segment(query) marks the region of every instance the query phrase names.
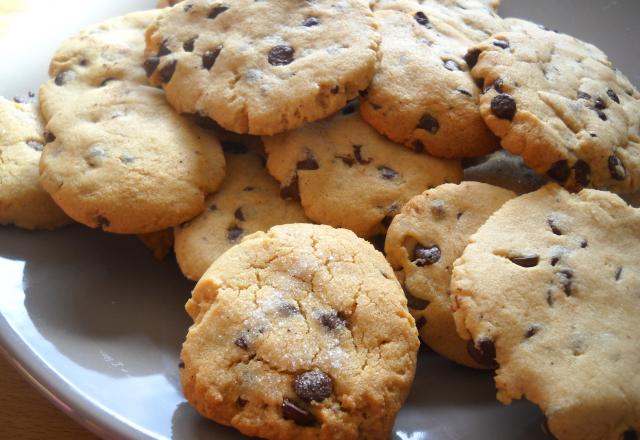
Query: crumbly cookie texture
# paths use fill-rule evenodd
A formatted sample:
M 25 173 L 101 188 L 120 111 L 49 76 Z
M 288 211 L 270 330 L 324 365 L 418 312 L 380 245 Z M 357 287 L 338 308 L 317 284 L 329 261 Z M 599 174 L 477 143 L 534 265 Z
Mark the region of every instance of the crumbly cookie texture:
M 300 199 L 307 216 L 317 222 L 350 229 L 361 237 L 368 238 L 384 233 L 392 219 L 410 198 L 428 188 L 448 182 L 459 182 L 462 177 L 462 170 L 458 161 L 437 159 L 405 149 L 383 137 L 363 121 L 354 105 L 349 105 L 334 117 L 276 136 L 263 138 L 268 155 L 267 167 L 269 171 L 281 184 L 283 197 Z
M 163 86 L 169 101 L 179 112 L 199 113 L 212 118 L 223 127 L 234 132 L 268 135 L 299 127 L 305 123 L 331 115 L 368 86 L 375 68 L 379 38 L 371 11 L 367 3 L 361 0 L 320 0 L 309 2 L 290 0 L 271 2 L 240 0 L 225 3 L 202 0 L 184 2 L 166 10 L 146 31 L 147 48 L 145 65 L 152 84 Z
M 481 92 L 470 74 L 465 55 L 470 47 L 502 29 L 502 20 L 492 11 L 475 0 L 444 1 L 428 0 L 423 2 L 397 1 L 379 2 L 375 15 L 380 27 L 381 39 L 380 50 L 380 64 L 364 98 L 361 110 L 364 119 L 380 132 L 397 142 L 419 151 L 425 151 L 437 157 L 452 158 L 479 156 L 489 153 L 499 147 L 498 139 L 485 124 L 480 114 L 479 99 Z
M 5 225 L 11 224 L 28 229 L 52 229 L 68 224 L 70 220 L 42 188 L 39 182 L 39 162 L 45 142 L 44 128 L 34 95 L 23 98 L 17 98 L 10 100 L 0 97 L 0 224 Z
M 182 349 L 181 379 L 185 396 L 205 416 L 223 424 L 232 426 L 247 435 L 280 440 L 309 439 L 386 439 L 413 380 L 419 343 L 414 321 L 408 311 L 402 290 L 384 257 L 369 244 L 349 231 L 322 225 L 292 224 L 253 234 L 221 256 L 199 281 L 186 307 L 194 321 Z
M 630 192 L 640 189 L 640 94 L 623 74 L 614 68 L 603 52 L 591 45 L 569 36 L 549 31 L 523 20 L 510 19 L 506 21 L 509 31 L 497 33 L 485 42 L 472 48 L 467 57 L 473 67 L 472 74 L 479 82 L 484 83 L 486 92 L 481 97 L 481 113 L 487 124 L 501 139 L 504 148 L 523 157 L 526 163 L 540 174 L 545 174 L 571 189 L 590 187 L 621 192 Z
M 202 212 L 206 195 L 218 188 L 224 176 L 224 157 L 217 138 L 179 115 L 168 105 L 161 90 L 148 86 L 142 66 L 144 46 L 143 31 L 160 11 L 152 10 L 115 18 L 87 28 L 69 39 L 58 49 L 50 65 L 50 80 L 40 88 L 40 103 L 51 141 L 45 148 L 40 165 L 41 181 L 44 188 L 72 219 L 92 227 L 98 227 L 111 232 L 134 234 L 159 231 L 179 224 Z
M 461 256 L 471 235 L 499 208 L 508 200 L 516 196 L 513 192 L 487 184 L 475 182 L 463 182 L 459 185 L 444 184 L 412 198 L 391 223 L 386 238 L 385 253 L 404 289 L 409 308 L 416 321 L 421 339 L 436 352 L 460 364 L 475 368 L 485 368 L 493 366 L 482 364 L 473 346 L 460 338 L 457 333 L 451 309 L 450 292 L 450 280 L 454 261 Z
M 145 246 L 153 252 L 154 257 L 158 260 L 164 260 L 174 247 L 174 236 L 173 229 L 166 229 L 161 231 L 144 234 L 138 234 L 137 237 Z
M 308 221 L 299 202 L 280 198 L 280 184 L 265 170 L 266 158 L 259 138 L 250 138 L 246 136 L 221 141 L 226 156 L 227 176 L 220 190 L 207 198 L 205 211 L 197 217 L 175 228 L 175 250 L 178 263 L 183 273 L 186 277 L 197 281 L 215 260 L 228 249 L 241 241 L 244 237 L 258 231 L 265 231 L 275 225 L 291 223 L 303 223 Z
M 559 440 L 619 439 L 636 438 L 640 429 L 640 350 L 637 320 L 640 304 L 640 210 L 631 207 L 613 193 L 585 189 L 577 194 L 571 194 L 554 183 L 537 191 L 509 201 L 492 216 L 472 237 L 461 258 L 455 264 L 451 284 L 457 329 L 464 338 L 473 340 L 480 353 L 489 361 L 495 357 L 499 367 L 495 378 L 499 400 L 504 403 L 524 397 L 539 405 L 547 416 L 550 429 Z

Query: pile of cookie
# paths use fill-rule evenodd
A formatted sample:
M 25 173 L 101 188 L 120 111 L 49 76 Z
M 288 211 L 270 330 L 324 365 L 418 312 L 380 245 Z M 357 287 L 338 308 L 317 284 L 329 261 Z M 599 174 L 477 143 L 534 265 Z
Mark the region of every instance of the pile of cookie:
M 252 436 L 274 439 L 387 438 L 414 379 L 419 339 L 441 355 L 469 368 L 493 369 L 500 402 L 527 397 L 547 414 L 549 430 L 559 439 L 637 439 L 640 428 L 640 347 L 636 322 L 640 312 L 640 212 L 615 194 L 640 191 L 640 94 L 597 47 L 523 20 L 499 18 L 496 1 L 454 0 L 211 1 L 187 0 L 166 7 L 115 18 L 82 30 L 59 47 L 50 64 L 50 79 L 35 94 L 0 100 L 0 223 L 49 230 L 74 221 L 115 234 L 136 234 L 161 258 L 173 249 L 184 276 L 198 282 L 185 308 L 194 321 L 181 351 L 181 380 L 186 398 L 202 415 Z

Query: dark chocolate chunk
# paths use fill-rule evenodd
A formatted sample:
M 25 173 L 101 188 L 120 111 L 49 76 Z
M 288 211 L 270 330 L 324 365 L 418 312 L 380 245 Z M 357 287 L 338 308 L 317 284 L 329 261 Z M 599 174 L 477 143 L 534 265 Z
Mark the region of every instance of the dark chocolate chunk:
M 234 342 L 235 345 L 243 349 L 247 350 L 249 345 L 246 334 L 242 334 L 244 335 L 239 336 Z
M 527 338 L 530 338 L 537 334 L 541 329 L 541 326 L 538 324 L 533 324 L 529 325 L 525 334 L 526 339 Z
M 462 89 L 457 89 L 456 91 L 466 96 L 471 97 L 473 96 L 469 91 Z
M 503 93 L 503 89 L 504 83 L 502 79 L 501 78 L 497 78 L 493 83 L 491 86 L 493 88 L 499 93 Z
M 594 107 L 599 110 L 602 110 L 607 108 L 606 104 L 602 98 L 596 98 L 596 100 L 594 102 Z
M 180 363 L 179 361 L 178 367 L 181 369 L 185 368 L 185 363 L 181 361 Z
M 281 66 L 290 64 L 294 59 L 294 50 L 292 47 L 285 45 L 279 45 L 272 48 L 269 52 L 268 57 L 268 61 L 270 65 L 277 66 Z
M 427 16 L 421 11 L 419 11 L 415 13 L 414 17 L 417 23 L 424 26 L 429 26 L 429 20 Z
M 603 121 L 607 121 L 608 119 L 607 115 L 602 110 L 594 108 L 594 111 L 598 114 L 599 118 Z
M 444 61 L 444 66 L 447 70 L 452 71 L 458 71 L 462 70 L 458 64 L 455 61 L 451 60 L 448 60 Z
M 161 44 L 156 55 L 158 57 L 160 57 L 168 55 L 172 53 L 167 44 L 168 40 L 165 38 L 161 43 Z
M 46 131 L 45 134 L 45 143 L 51 143 L 55 141 L 56 139 L 55 135 L 51 132 L 50 131 Z
M 572 282 L 574 275 L 573 271 L 569 269 L 564 269 L 566 270 L 561 270 L 558 274 L 560 278 L 560 282 L 563 287 L 564 292 L 566 296 L 572 296 Z
M 517 265 L 525 268 L 529 268 L 537 266 L 539 262 L 539 255 L 526 255 L 522 256 L 509 257 L 509 260 L 513 263 Z
M 557 225 L 552 217 L 547 217 L 547 222 L 552 231 L 555 235 L 562 235 L 562 232 Z
M 227 239 L 230 241 L 235 241 L 244 233 L 243 229 L 236 226 L 229 228 L 227 232 Z
M 547 172 L 547 175 L 552 179 L 558 182 L 565 183 L 569 177 L 570 173 L 570 169 L 567 160 L 560 160 L 555 162 Z
M 369 158 L 368 159 L 364 159 L 362 155 L 362 145 L 353 145 L 354 156 L 356 161 L 360 164 L 365 165 L 371 163 L 373 159 Z
M 386 166 L 379 166 L 378 169 L 380 171 L 381 175 L 384 179 L 391 180 L 395 178 L 399 175 L 399 173 L 391 168 Z
M 217 5 L 211 9 L 207 17 L 210 19 L 214 19 L 221 14 L 229 9 L 229 7 L 225 5 Z
M 176 69 L 177 64 L 177 60 L 172 60 L 160 69 L 159 73 L 159 77 L 162 82 L 166 83 L 170 82 L 171 79 Z
M 294 389 L 297 396 L 302 400 L 309 403 L 313 401 L 317 402 L 321 402 L 327 398 L 332 394 L 333 388 L 332 379 L 324 372 L 317 370 L 311 370 L 298 375 L 294 381 Z
M 57 74 L 54 80 L 54 83 L 59 86 L 61 86 L 65 84 L 68 71 L 62 71 Z
M 622 271 L 623 271 L 623 267 L 619 267 L 616 271 L 615 276 L 615 280 L 618 281 L 621 279 Z
M 108 218 L 102 215 L 98 215 L 96 219 L 97 227 L 104 229 L 110 226 L 110 222 Z
M 512 121 L 516 113 L 517 109 L 517 105 L 515 99 L 511 95 L 504 93 L 500 93 L 493 98 L 491 102 L 491 109 L 493 114 L 498 118 L 507 120 Z
M 288 185 L 281 187 L 280 194 L 281 198 L 285 200 L 300 200 L 299 188 L 298 181 L 298 177 L 296 174 L 292 179 Z
M 215 63 L 222 49 L 222 46 L 219 46 L 212 50 L 208 50 L 203 54 L 202 59 L 202 63 L 203 67 L 207 70 L 211 69 Z
M 222 141 L 221 144 L 224 152 L 228 154 L 246 154 L 248 151 L 248 147 L 242 143 L 229 141 Z
M 334 330 L 340 328 L 346 327 L 346 320 L 339 313 L 334 310 L 322 313 L 319 318 L 322 325 L 331 330 Z
M 608 159 L 608 167 L 610 174 L 613 179 L 621 181 L 625 180 L 626 176 L 626 171 L 624 165 L 620 159 L 616 155 L 611 155 Z
M 240 207 L 235 210 L 234 215 L 235 218 L 240 221 L 245 221 L 244 213 L 243 212 L 241 207 Z
M 238 397 L 236 401 L 237 406 L 241 408 L 244 408 L 248 402 L 248 401 L 240 397 Z
M 315 26 L 320 24 L 320 22 L 318 18 L 316 17 L 310 16 L 312 17 L 308 17 L 303 21 L 302 25 L 306 27 L 310 27 Z
M 436 263 L 440 260 L 441 256 L 441 252 L 440 248 L 436 245 L 428 246 L 424 246 L 420 244 L 417 244 L 413 252 L 413 263 L 420 267 L 428 266 L 432 265 Z
M 425 130 L 432 134 L 436 134 L 440 128 L 438 120 L 431 115 L 425 112 L 422 116 L 418 124 L 418 128 Z
M 471 49 L 465 54 L 464 59 L 471 70 L 477 63 L 481 52 L 480 49 Z
M 403 289 L 407 302 L 408 307 L 413 310 L 424 310 L 429 306 L 430 302 L 424 299 L 418 298 L 411 294 L 407 288 L 403 286 Z
M 352 167 L 355 163 L 356 162 L 355 159 L 350 156 L 346 156 L 336 155 L 335 157 L 341 160 L 345 164 L 349 167 Z
M 147 77 L 149 77 L 154 73 L 157 68 L 159 64 L 159 58 L 155 57 L 151 57 L 147 59 L 143 62 L 143 67 L 146 73 Z
M 585 239 L 583 239 L 580 244 L 580 247 L 583 248 L 583 249 L 588 247 L 588 241 Z
M 190 39 L 185 41 L 183 44 L 183 48 L 185 52 L 193 52 L 195 44 L 195 42 L 197 39 L 197 37 L 194 37 Z
M 580 99 L 591 100 L 592 98 L 592 96 L 586 92 L 578 91 L 577 94 L 577 98 Z
M 315 170 L 319 169 L 319 165 L 317 161 L 308 153 L 308 156 L 304 159 L 300 161 L 297 162 L 296 167 L 297 170 Z
M 286 398 L 283 399 L 282 407 L 283 417 L 288 420 L 291 420 L 297 424 L 301 426 L 310 426 L 315 424 L 316 420 L 312 413 L 301 407 L 292 401 Z
M 472 340 L 468 341 L 467 346 L 467 351 L 472 358 L 481 365 L 491 368 L 497 368 L 498 365 L 495 359 L 496 353 L 494 342 L 490 337 L 485 336 L 481 336 L 475 344 Z
M 620 100 L 618 96 L 612 89 L 608 89 L 607 92 L 606 92 L 610 99 L 619 104 L 620 104 Z
M 590 182 L 591 172 L 591 168 L 584 160 L 580 159 L 574 164 L 575 176 L 576 182 L 580 185 L 584 187 L 588 186 Z
M 494 46 L 504 49 L 506 49 L 510 47 L 510 45 L 509 41 L 503 40 L 495 40 L 493 43 Z

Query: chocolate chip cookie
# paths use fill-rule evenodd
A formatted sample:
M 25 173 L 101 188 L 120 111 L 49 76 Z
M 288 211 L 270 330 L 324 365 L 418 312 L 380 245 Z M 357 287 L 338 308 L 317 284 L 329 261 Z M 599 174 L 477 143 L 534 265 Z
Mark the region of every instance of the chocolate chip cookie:
M 291 223 L 303 223 L 308 221 L 298 201 L 284 200 L 279 196 L 280 188 L 278 182 L 269 175 L 265 167 L 266 161 L 259 138 L 250 138 L 246 135 L 243 139 L 223 140 L 222 145 L 225 152 L 227 165 L 227 176 L 220 190 L 206 198 L 206 210 L 197 217 L 175 228 L 175 250 L 178 263 L 183 273 L 186 277 L 197 281 L 215 260 L 228 249 L 241 241 L 244 237 L 258 231 L 265 231 L 275 225 Z
M 300 199 L 307 216 L 317 222 L 350 229 L 361 237 L 368 238 L 384 233 L 393 218 L 410 198 L 428 188 L 448 182 L 459 182 L 462 177 L 462 170 L 458 161 L 436 159 L 424 154 L 419 154 L 393 143 L 382 136 L 362 120 L 355 106 L 349 105 L 338 114 L 327 120 L 310 124 L 300 129 L 275 136 L 263 138 L 268 155 L 267 166 L 270 172 L 281 184 L 281 193 L 284 198 Z
M 476 368 L 488 367 L 476 361 L 474 348 L 458 336 L 454 323 L 449 295 L 450 280 L 453 263 L 460 256 L 467 245 L 469 238 L 487 219 L 496 210 L 516 195 L 510 191 L 487 184 L 475 182 L 463 182 L 459 185 L 451 184 L 441 185 L 412 198 L 392 221 L 387 234 L 385 248 L 387 258 L 404 288 L 410 310 L 414 317 L 422 340 L 436 352 L 460 364 Z
M 309 2 L 286 0 L 275 2 L 240 0 L 229 2 L 198 0 L 190 0 L 168 9 L 147 29 L 146 68 L 152 84 L 163 86 L 170 103 L 180 112 L 199 113 L 212 118 L 223 127 L 234 132 L 268 135 L 299 127 L 305 122 L 326 117 L 338 110 L 350 99 L 366 88 L 373 74 L 377 58 L 378 36 L 372 14 L 366 2 L 359 0 L 320 0 Z
M 500 142 L 483 121 L 479 107 L 479 99 L 481 92 L 471 76 L 465 57 L 469 47 L 485 39 L 502 28 L 502 20 L 493 12 L 475 0 L 447 1 L 428 0 L 423 2 L 381 2 L 374 15 L 380 26 L 381 42 L 380 47 L 381 61 L 361 106 L 363 118 L 380 132 L 394 141 L 420 151 L 425 151 L 437 157 L 450 158 L 481 156 L 497 149 Z
M 179 115 L 167 103 L 162 91 L 148 85 L 142 65 L 144 46 L 143 29 L 161 12 L 153 10 L 115 18 L 87 28 L 69 39 L 58 49 L 50 65 L 50 79 L 40 89 L 41 107 L 52 141 L 45 147 L 41 163 L 41 181 L 44 188 L 72 219 L 92 227 L 98 227 L 111 232 L 133 234 L 159 231 L 179 224 L 202 212 L 206 195 L 218 188 L 224 176 L 224 157 L 217 138 Z
M 419 343 L 413 319 L 408 311 L 402 290 L 385 258 L 369 244 L 349 231 L 322 225 L 297 224 L 273 227 L 268 233 L 257 232 L 218 258 L 198 283 L 186 307 L 194 321 L 182 349 L 181 380 L 185 396 L 204 416 L 237 429 L 244 434 L 269 439 L 386 439 L 413 380 Z
M 473 340 L 478 352 L 486 362 L 498 361 L 499 367 L 495 378 L 499 400 L 506 404 L 523 396 L 539 405 L 546 414 L 551 432 L 559 439 L 636 439 L 640 428 L 640 351 L 637 320 L 640 304 L 640 211 L 631 207 L 613 193 L 587 189 L 573 195 L 555 184 L 550 184 L 535 192 L 521 196 L 506 203 L 473 235 L 461 258 L 456 261 L 451 284 L 457 329 L 465 339 Z
M 10 100 L 0 97 L 0 225 L 13 224 L 26 229 L 52 229 L 67 224 L 70 220 L 42 188 L 39 182 L 39 163 L 46 138 L 34 94 Z
M 486 89 L 481 98 L 481 113 L 487 124 L 502 140 L 504 148 L 523 157 L 527 165 L 570 189 L 590 187 L 621 192 L 630 192 L 640 189 L 640 94 L 624 75 L 613 67 L 605 54 L 594 46 L 569 36 L 544 29 L 534 24 L 520 20 L 511 19 L 506 22 L 510 30 L 495 34 L 489 40 L 474 47 L 469 51 L 467 58 L 473 67 L 472 74 Z

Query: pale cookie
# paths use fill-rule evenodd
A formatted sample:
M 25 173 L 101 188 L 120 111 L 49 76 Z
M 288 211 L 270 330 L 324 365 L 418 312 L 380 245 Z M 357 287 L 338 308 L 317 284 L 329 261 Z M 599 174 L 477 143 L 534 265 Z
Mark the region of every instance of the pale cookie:
M 115 18 L 87 28 L 65 42 L 56 53 L 50 65 L 51 79 L 40 88 L 41 106 L 48 130 L 56 139 L 45 148 L 40 167 L 42 185 L 67 214 L 79 222 L 112 232 L 136 234 L 159 231 L 179 224 L 203 212 L 205 196 L 218 188 L 224 176 L 224 158 L 217 137 L 178 115 L 168 104 L 161 90 L 148 86 L 142 66 L 144 45 L 143 30 L 160 11 L 152 10 Z
M 295 0 L 268 1 L 238 0 L 226 3 L 203 0 L 189 0 L 164 11 L 146 32 L 148 58 L 145 63 L 152 85 L 162 85 L 171 104 L 181 113 L 199 113 L 211 117 L 223 127 L 234 132 L 269 135 L 299 127 L 305 123 L 329 116 L 367 87 L 374 72 L 377 56 L 378 36 L 372 14 L 366 2 L 361 0 L 317 0 L 312 2 Z
M 237 429 L 246 435 L 278 440 L 321 439 L 387 439 L 413 380 L 419 343 L 414 321 L 409 312 L 400 286 L 384 257 L 369 244 L 349 231 L 323 225 L 294 224 L 274 227 L 267 233 L 253 234 L 221 256 L 200 280 L 185 308 L 195 322 L 189 330 L 182 350 L 181 379 L 185 396 L 204 416 Z
M 436 352 L 460 364 L 476 368 L 487 367 L 474 360 L 475 350 L 458 336 L 452 314 L 449 288 L 453 263 L 460 256 L 467 245 L 469 238 L 487 219 L 496 210 L 516 194 L 501 188 L 479 182 L 464 182 L 458 185 L 448 184 L 439 186 L 413 198 L 406 204 L 392 222 L 387 233 L 385 248 L 387 258 L 404 288 L 410 310 L 415 319 L 422 340 Z
M 378 234 L 383 234 L 394 216 L 409 199 L 429 188 L 448 182 L 459 182 L 462 177 L 461 165 L 456 161 L 435 159 L 425 154 L 419 154 L 395 144 L 383 137 L 362 120 L 355 107 L 347 106 L 342 112 L 327 120 L 310 124 L 298 130 L 271 137 L 263 137 L 268 155 L 267 166 L 270 172 L 281 184 L 283 197 L 300 199 L 307 216 L 317 222 L 350 229 L 361 237 L 370 238 Z
M 265 231 L 275 225 L 291 223 L 303 223 L 308 221 L 299 203 L 295 201 L 284 201 L 279 194 L 280 188 L 277 181 L 269 175 L 265 167 L 266 159 L 261 151 L 248 142 L 228 141 L 223 140 L 222 145 L 226 154 L 227 176 L 220 190 L 206 199 L 207 209 L 199 216 L 175 228 L 175 250 L 178 263 L 183 273 L 186 277 L 197 281 L 215 260 L 228 249 L 239 242 L 246 236 L 258 231 Z
M 499 365 L 495 379 L 500 401 L 506 404 L 523 396 L 539 405 L 546 414 L 551 432 L 560 440 L 607 440 L 636 439 L 640 429 L 640 352 L 638 322 L 640 308 L 640 210 L 631 207 L 613 193 L 585 189 L 574 196 L 554 183 L 537 191 L 509 201 L 492 216 L 471 238 L 469 245 L 455 265 L 451 284 L 457 329 L 465 339 L 474 339 L 476 347 L 488 363 L 495 359 Z
M 174 245 L 174 236 L 173 229 L 166 229 L 161 231 L 144 234 L 139 234 L 137 237 L 145 246 L 153 252 L 154 257 L 158 260 L 163 260 L 171 251 Z
M 499 141 L 485 124 L 480 114 L 479 101 L 481 91 L 474 82 L 464 58 L 469 48 L 502 28 L 501 19 L 493 12 L 474 0 L 446 1 L 427 0 L 423 2 L 391 2 L 382 4 L 374 14 L 380 26 L 381 42 L 380 48 L 381 62 L 361 106 L 363 118 L 375 128 L 396 142 L 438 157 L 451 158 L 478 156 L 489 153 L 499 148 Z
M 473 67 L 472 75 L 486 85 L 486 92 L 481 98 L 481 112 L 487 124 L 501 139 L 504 148 L 523 157 L 526 163 L 540 174 L 545 174 L 572 190 L 590 186 L 622 192 L 630 192 L 640 189 L 640 94 L 622 73 L 614 69 L 604 53 L 595 47 L 569 36 L 549 31 L 523 20 L 508 19 L 510 31 L 498 33 L 485 42 L 471 49 L 467 57 Z
M 40 185 L 38 168 L 45 140 L 44 129 L 34 96 L 29 99 L 17 98 L 12 101 L 0 97 L 0 225 L 13 224 L 26 229 L 52 229 L 66 224 L 71 221 L 53 201 Z

